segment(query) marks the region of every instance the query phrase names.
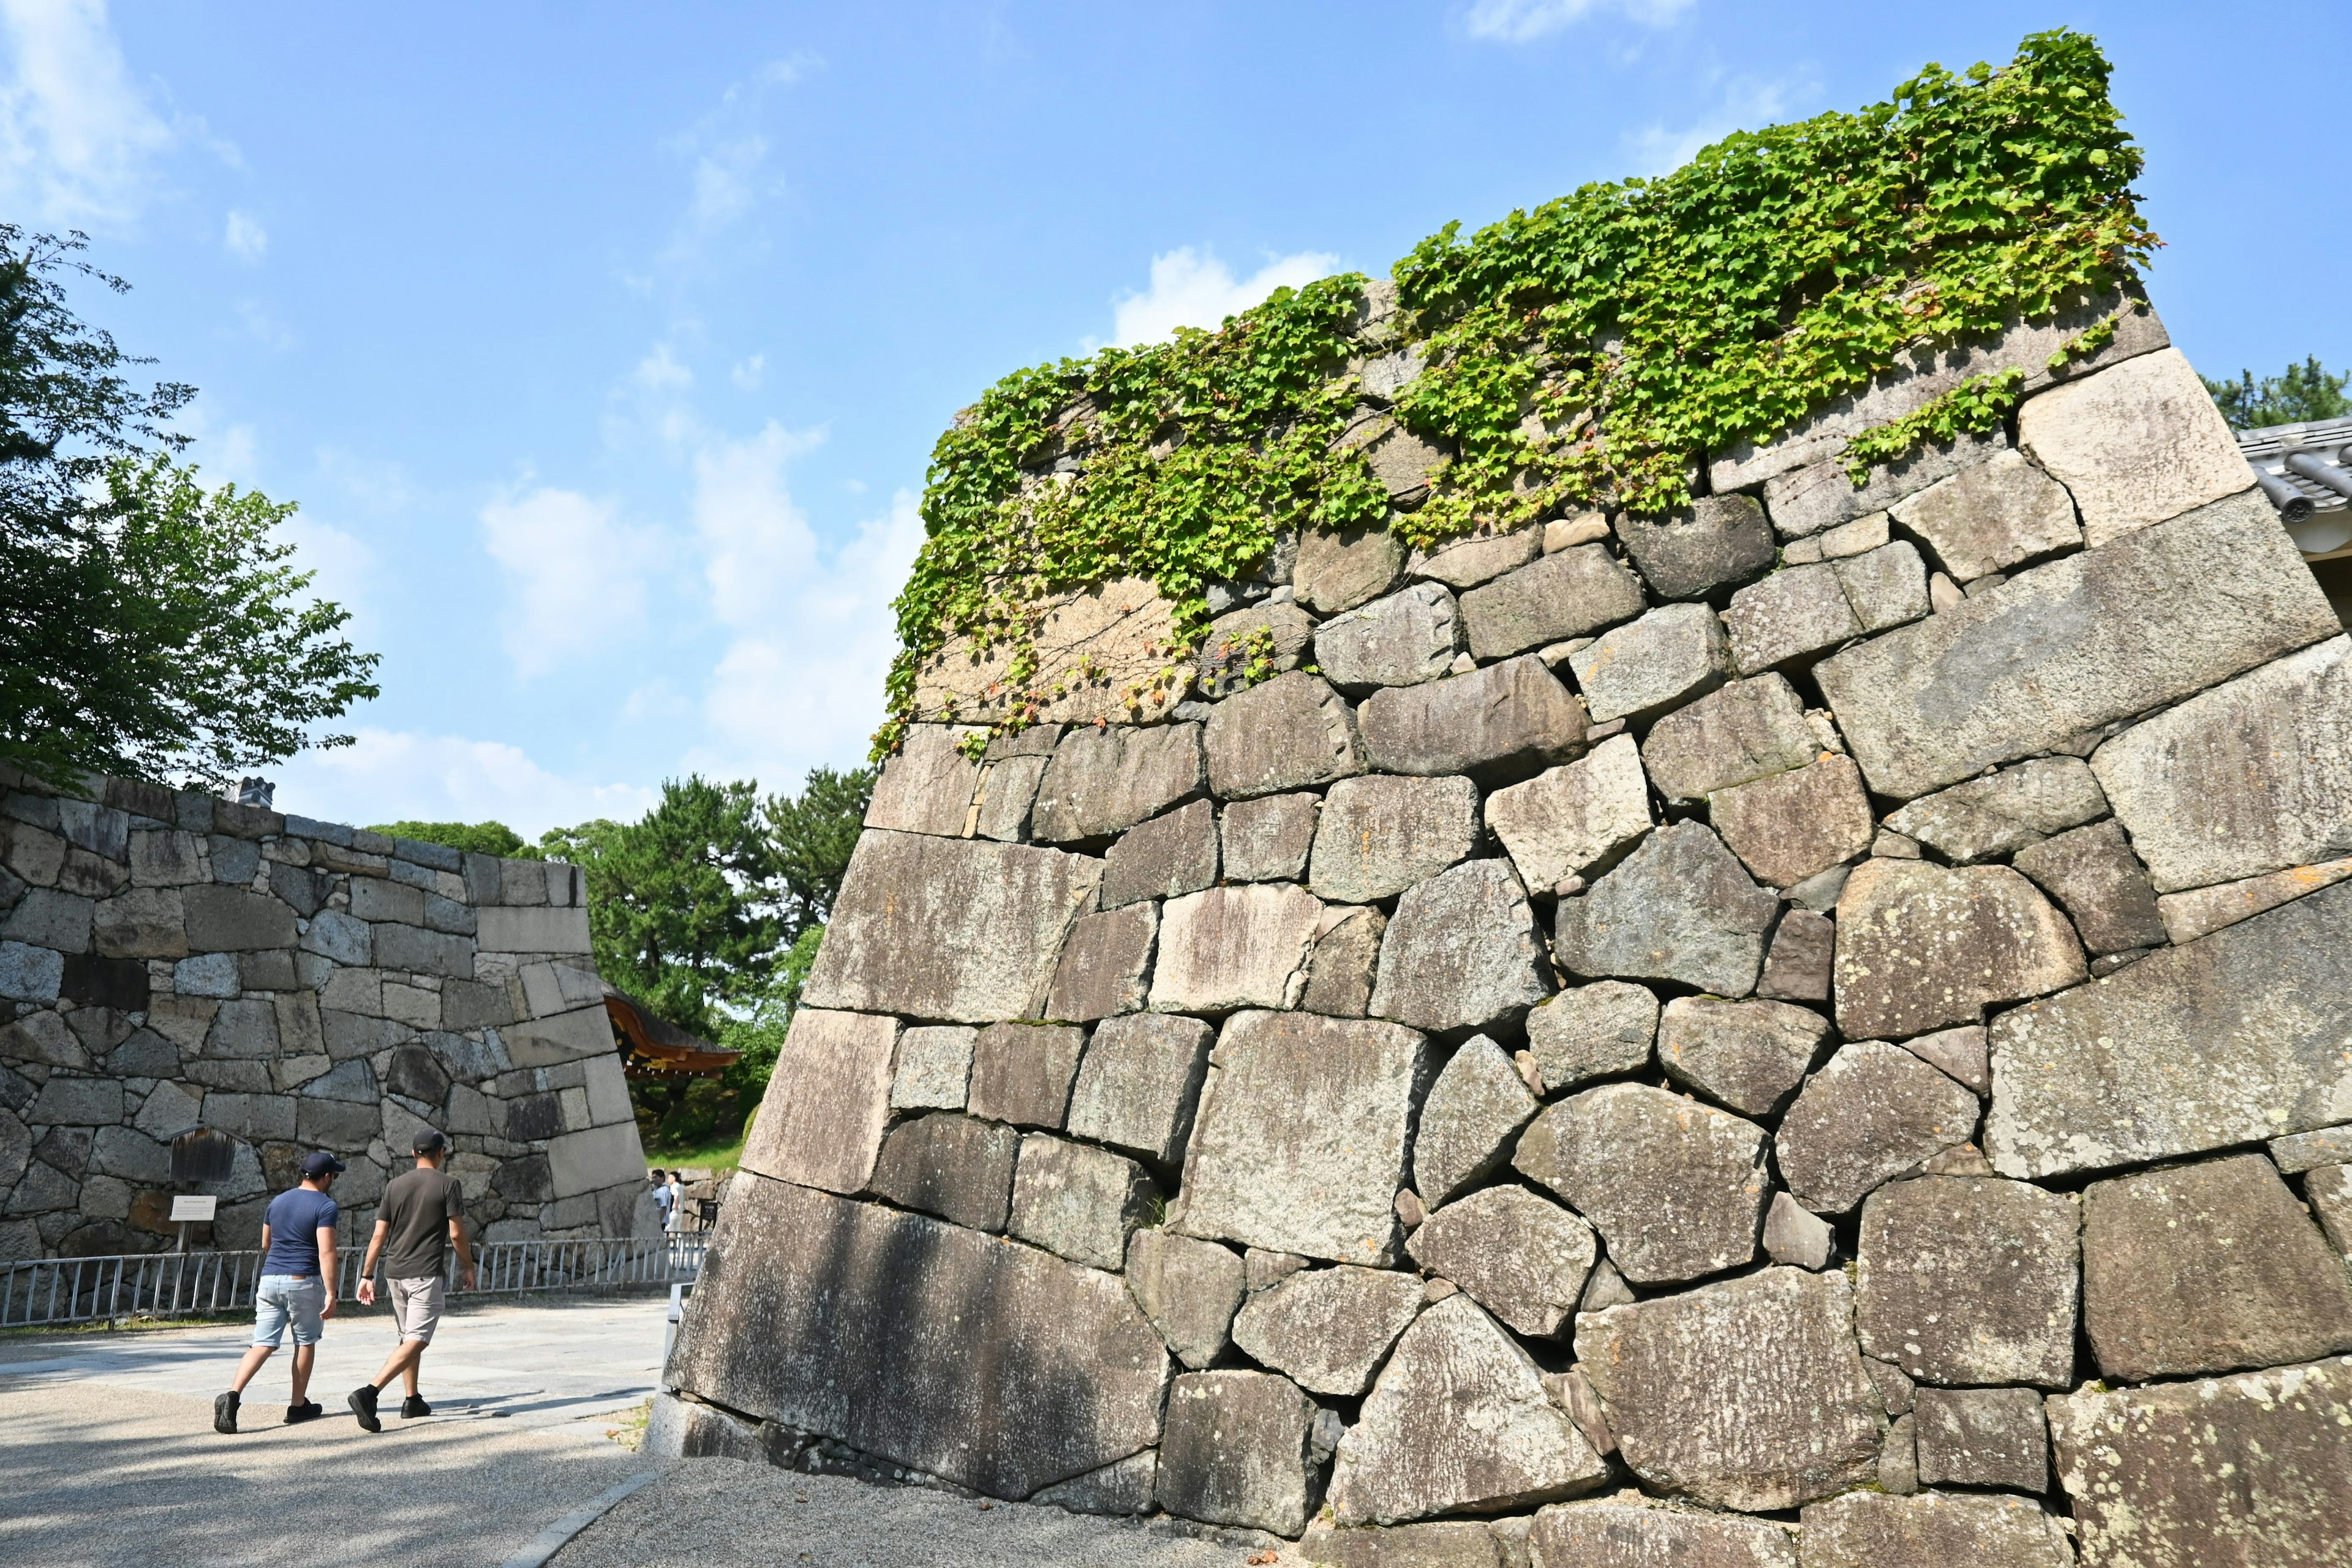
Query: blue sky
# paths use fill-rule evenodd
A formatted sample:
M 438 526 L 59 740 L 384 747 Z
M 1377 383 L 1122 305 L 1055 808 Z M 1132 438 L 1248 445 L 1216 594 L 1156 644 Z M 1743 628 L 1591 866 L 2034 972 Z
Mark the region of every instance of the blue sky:
M 362 744 L 278 768 L 280 807 L 341 819 L 499 816 L 522 831 L 642 808 L 663 779 L 689 770 L 792 786 L 810 766 L 862 759 L 892 644 L 887 606 L 920 538 L 913 510 L 930 443 L 953 411 L 1014 366 L 1214 320 L 1282 281 L 1389 264 L 1448 218 L 1475 226 L 1591 180 L 1664 171 L 1722 132 L 1875 100 L 1924 62 L 2004 61 L 2026 31 L 2067 25 L 2097 34 L 2116 65 L 2116 94 L 2149 155 L 2146 210 L 2167 241 L 2150 286 L 2178 341 L 2208 374 L 2352 357 L 2352 321 L 2340 307 L 2352 208 L 2297 171 L 2328 169 L 2335 116 L 2299 62 L 2347 58 L 2352 9 L 2337 6 L 1730 5 L 1692 0 L 1454 0 L 1454 4 L 1080 5 L 512 5 L 356 6 L 0 1 L 0 211 L 26 226 L 88 229 L 95 260 L 134 282 L 126 300 L 84 292 L 82 308 L 204 393 L 189 424 L 205 473 L 302 503 L 291 532 L 383 664 L 383 697 L 352 717 Z

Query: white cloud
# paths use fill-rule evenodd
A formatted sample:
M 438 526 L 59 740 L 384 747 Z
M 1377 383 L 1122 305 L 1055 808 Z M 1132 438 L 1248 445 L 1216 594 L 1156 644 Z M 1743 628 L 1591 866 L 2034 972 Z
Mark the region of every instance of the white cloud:
M 1620 9 L 1633 21 L 1662 26 L 1692 5 L 1691 0 L 1475 0 L 1465 16 L 1465 28 L 1474 38 L 1511 44 L 1527 43 L 1568 28 L 1595 12 Z
M 792 459 L 814 448 L 822 438 L 814 433 L 792 433 L 771 420 L 757 436 L 742 441 L 712 441 L 695 455 L 694 520 L 706 552 L 705 573 L 714 611 L 721 623 L 741 629 L 765 621 L 814 568 L 818 546 L 805 515 L 790 496 L 783 470 Z
M 295 333 L 256 300 L 247 299 L 236 303 L 236 313 L 247 331 L 256 342 L 274 352 L 284 353 L 297 346 L 299 340 Z
M 1139 293 L 1128 290 L 1114 299 L 1114 344 L 1128 346 L 1167 340 L 1180 325 L 1214 330 L 1228 317 L 1260 302 L 1279 287 L 1297 287 L 1335 271 L 1339 258 L 1324 253 L 1307 252 L 1274 259 L 1246 279 L 1236 280 L 1228 267 L 1211 251 L 1186 247 L 1152 258 L 1150 288 Z
M 764 354 L 755 353 L 734 365 L 730 371 L 730 379 L 739 389 L 748 393 L 758 390 L 763 381 L 764 370 Z
M 781 191 L 784 184 L 767 168 L 771 144 L 759 127 L 761 105 L 769 89 L 797 83 L 810 61 L 797 58 L 770 63 L 747 80 L 730 85 L 712 111 L 669 142 L 670 149 L 691 157 L 690 194 L 687 210 L 659 259 L 675 268 L 698 260 L 707 244 L 751 212 L 764 199 Z
M 232 210 L 227 216 L 224 239 L 225 246 L 230 252 L 247 263 L 258 263 L 267 252 L 268 237 L 265 227 L 258 220 L 245 213 Z
M 0 88 L 0 201 L 16 216 L 61 226 L 117 230 L 134 222 L 153 188 L 152 165 L 176 142 L 174 129 L 150 108 L 131 79 L 118 42 L 110 28 L 103 0 L 0 0 L 0 31 L 5 31 L 8 72 Z
M 642 390 L 656 392 L 691 387 L 694 379 L 690 369 L 676 361 L 668 343 L 658 343 L 639 363 L 633 374 L 633 379 Z
M 1688 163 L 1697 153 L 1738 129 L 1755 130 L 1780 121 L 1798 103 L 1814 96 L 1819 90 L 1818 80 L 1808 73 L 1766 83 L 1742 78 L 1727 84 L 1717 110 L 1692 126 L 1675 131 L 1656 122 L 1621 138 L 1635 163 L 1634 174 L 1650 176 L 1662 175 Z
M 639 816 L 657 800 L 657 789 L 565 776 L 548 771 L 511 743 L 364 727 L 351 748 L 304 752 L 276 768 L 276 807 L 320 819 L 362 825 L 403 820 L 464 821 L 499 820 L 530 840 L 547 829 L 604 816 L 625 820 Z
M 479 513 L 488 552 L 508 571 L 510 593 L 504 616 L 506 647 L 519 674 L 527 678 L 548 672 L 570 658 L 609 646 L 616 633 L 632 629 L 643 616 L 646 596 L 644 575 L 653 559 L 652 540 L 616 522 L 616 506 L 572 490 L 542 487 L 488 503 Z

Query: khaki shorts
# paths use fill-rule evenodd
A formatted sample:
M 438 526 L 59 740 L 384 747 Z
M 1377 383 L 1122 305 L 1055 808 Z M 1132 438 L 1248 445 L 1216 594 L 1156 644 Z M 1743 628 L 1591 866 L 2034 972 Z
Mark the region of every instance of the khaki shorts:
M 446 1303 L 446 1281 L 438 1275 L 424 1278 L 389 1280 L 392 1307 L 401 1339 L 430 1343 Z

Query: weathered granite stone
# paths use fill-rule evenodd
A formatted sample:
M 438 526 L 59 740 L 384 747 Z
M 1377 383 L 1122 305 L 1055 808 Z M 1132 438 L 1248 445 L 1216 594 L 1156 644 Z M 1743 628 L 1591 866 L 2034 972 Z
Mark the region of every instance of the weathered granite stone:
M 2315 866 L 2300 867 L 2244 879 L 2158 897 L 2155 901 L 2162 929 L 2175 945 L 2185 945 L 2207 934 L 2352 877 L 2352 857 Z
M 1106 1020 L 1096 1027 L 1081 1064 L 1068 1106 L 1068 1131 L 1166 1164 L 1181 1164 L 1206 1070 L 1213 1031 L 1197 1018 L 1157 1014 L 1137 1014 Z
M 246 889 L 214 885 L 187 888 L 181 895 L 185 913 L 189 946 L 198 951 L 244 951 L 293 946 L 297 938 L 294 911 L 275 898 Z M 79 945 L 65 951 L 80 951 Z
M 1853 521 L 1886 513 L 1886 510 L 1954 474 L 1975 467 L 2010 447 L 2007 433 L 1998 429 L 1982 435 L 1960 434 L 1949 442 L 1925 444 L 1897 461 L 1871 467 L 1863 486 L 1856 488 L 1839 458 L 1775 475 L 1765 485 L 1764 500 L 1776 531 L 1784 539 L 1795 540 L 1831 531 Z
M 1402 1182 L 1410 1117 L 1429 1080 L 1428 1051 L 1422 1035 L 1391 1023 L 1331 1019 L 1310 1015 L 1246 1012 L 1227 1020 L 1213 1061 L 1170 1228 L 1192 1236 L 1345 1262 L 1384 1265 L 1393 1257 L 1398 1229 L 1392 1197 Z
M 2266 500 L 2252 491 L 2021 574 L 1969 598 L 1964 605 L 1825 659 L 1814 671 L 1853 755 L 1875 792 L 1906 800 L 1974 774 L 1984 767 L 2042 752 L 2100 725 L 2175 700 L 2342 630 Z
M 2344 1463 L 2345 1431 L 2352 1426 L 2352 1358 L 2194 1383 L 2053 1397 L 2047 1404 L 2061 1483 L 2073 1500 L 2084 1568 L 2335 1568 L 2344 1554 L 2343 1520 L 2352 1516 L 2352 1467 Z
M 1955 863 L 1962 863 L 2008 855 L 2105 813 L 2108 804 L 2089 767 L 2076 757 L 2060 756 L 2025 762 L 1915 801 L 1888 817 L 1885 826 L 1933 848 Z
M 1516 1018 L 1550 992 L 1549 963 L 1524 889 L 1507 861 L 1490 858 L 1467 862 L 1419 883 L 1403 894 L 1383 936 L 1377 982 L 1369 1006 L 1370 1013 L 1437 1033 L 1482 1028 Z
M 1372 990 L 1381 945 L 1385 933 L 1387 918 L 1377 908 L 1328 909 L 1325 911 L 1321 931 L 1316 941 L 1307 984 L 1299 1004 L 1302 1010 L 1340 1017 L 1364 1017 Z
M 1505 658 L 1571 638 L 1589 636 L 1642 615 L 1645 603 L 1641 582 L 1601 545 L 1594 542 L 1549 555 L 1465 594 L 1460 605 L 1471 653 L 1482 661 Z
M 1511 1139 L 1541 1108 L 1507 1055 L 1493 1041 L 1480 1034 L 1465 1043 L 1440 1071 L 1420 1114 L 1412 1151 L 1412 1184 L 1422 1200 L 1432 1207 L 1446 1204 L 1502 1163 Z
M 1563 967 L 1579 976 L 1665 980 L 1727 996 L 1744 995 L 1754 988 L 1778 900 L 1757 886 L 1712 830 L 1701 823 L 1685 822 L 1655 830 L 1585 895 L 1559 901 L 1555 947 Z
M 1297 880 L 1304 878 L 1322 803 L 1315 794 L 1298 793 L 1261 797 L 1225 805 L 1221 818 L 1222 859 L 1225 878 L 1235 882 Z
M 1073 1512 L 1114 1516 L 1145 1515 L 1153 1511 L 1158 1469 L 1158 1451 L 1148 1450 L 1085 1475 L 1042 1489 L 1028 1500 L 1032 1503 L 1055 1506 Z
M 934 1220 L 745 1174 L 731 1184 L 719 1230 L 667 1372 L 677 1385 L 733 1410 L 833 1437 L 861 1450 L 997 1497 L 1019 1498 L 1122 1458 L 1158 1442 L 1170 1359 L 1160 1338 L 1117 1279 Z
M 1752 498 L 1737 494 L 1705 497 L 1676 511 L 1650 519 L 1622 512 L 1614 521 L 1617 535 L 1648 583 L 1665 599 L 1697 599 L 1770 570 L 1776 552 L 1772 531 L 1761 506 Z
M 953 1112 L 925 1115 L 899 1124 L 887 1136 L 867 1190 L 902 1207 L 919 1210 L 976 1230 L 1000 1232 L 1005 1229 L 1023 1135 L 1012 1127 Z
M 1129 828 L 1106 853 L 1098 903 L 1106 911 L 1147 900 L 1174 898 L 1209 887 L 1218 881 L 1218 839 L 1214 805 L 1203 798 Z
M 896 1018 L 803 1006 L 795 1013 L 742 1153 L 741 1169 L 775 1179 L 839 1193 L 859 1192 L 872 1174 L 888 1118 L 894 1053 L 901 1027 Z
M 1482 1521 L 1456 1521 L 1387 1527 L 1337 1528 L 1319 1521 L 1310 1527 L 1299 1544 L 1299 1555 L 1305 1562 L 1328 1568 L 1505 1568 L 1506 1561 L 1494 1529 Z
M 1654 609 L 1630 624 L 1612 630 L 1569 658 L 1595 723 L 1622 717 L 1635 720 L 1679 706 L 1721 685 L 1731 672 L 1730 651 L 1721 619 L 1703 604 L 1671 604 Z
M 1159 1194 L 1148 1173 L 1136 1162 L 1108 1151 L 1034 1131 L 1022 1137 L 1007 1229 L 1013 1234 L 1077 1263 L 1113 1271 L 1122 1267 L 1129 1236 L 1145 1222 Z
M 1339 781 L 1326 794 L 1316 837 L 1308 884 L 1318 897 L 1343 903 L 1364 904 L 1387 900 L 1465 858 L 1477 842 L 1479 804 L 1477 788 L 1465 777 L 1417 778 L 1381 774 Z
M 1299 1271 L 1250 1298 L 1232 1321 L 1233 1342 L 1254 1361 L 1282 1373 L 1313 1393 L 1346 1396 L 1363 1394 L 1398 1338 L 1423 1309 L 1423 1282 L 1410 1274 L 1344 1265 L 1337 1268 Z
M 868 828 L 958 837 L 964 836 L 981 765 L 967 754 L 962 746 L 985 731 L 977 727 L 919 723 L 907 726 L 898 752 L 886 762 L 864 821 Z
M 764 1463 L 767 1456 L 761 1441 L 759 1426 L 709 1405 L 685 1400 L 666 1390 L 654 1395 L 638 1452 L 649 1458 L 722 1458 L 750 1463 Z
M 1744 783 L 1802 766 L 1817 758 L 1822 749 L 1805 718 L 1803 704 L 1783 676 L 1771 674 L 1730 683 L 1657 720 L 1642 745 L 1642 758 L 1651 783 L 1669 800 L 1694 802 Z
M 1800 1568 L 1796 1539 L 1787 1526 L 1657 1505 L 1622 1492 L 1615 1500 L 1564 1503 L 1539 1511 L 1529 1537 L 1529 1568 Z
M 1654 824 L 1638 746 L 1631 736 L 1620 734 L 1602 742 L 1581 759 L 1549 770 L 1529 781 L 1496 791 L 1485 803 L 1485 821 L 1507 850 L 1523 880 L 1532 888 L 1551 888 L 1570 876 L 1592 877 L 1619 860 Z
M 1212 710 L 1206 728 L 1209 781 L 1219 798 L 1232 800 L 1296 790 L 1364 772 L 1364 747 L 1359 742 L 1356 718 L 1344 699 L 1318 676 L 1294 670 L 1221 702 Z
M 1196 1371 L 1213 1363 L 1227 1344 L 1229 1328 L 1244 1293 L 1244 1260 L 1223 1246 L 1176 1235 L 1163 1229 L 1139 1229 L 1129 1237 L 1124 1274 L 1137 1302 L 1186 1367 Z
M 2311 1360 L 2352 1350 L 2352 1276 L 2265 1157 L 2252 1153 L 2093 1183 L 2084 1193 L 2084 1318 L 2103 1375 L 2116 1381 L 2138 1382 Z
M 1709 820 L 1724 841 L 1757 878 L 1768 885 L 1788 889 L 1868 849 L 1875 830 L 1868 800 L 1855 764 L 1844 756 L 1825 753 L 1808 766 L 1737 785 L 1709 796 Z
M 1395 584 L 1406 561 L 1404 542 L 1382 523 L 1342 531 L 1311 527 L 1301 533 L 1293 577 L 1298 602 L 1326 616 L 1350 609 L 1385 594 Z
M 2118 823 L 2108 821 L 2063 832 L 2019 850 L 2011 863 L 2059 902 L 2071 918 L 2084 946 L 2093 953 L 2109 953 L 2164 942 L 2166 929 L 2149 878 Z
M 2352 961 L 2340 938 L 2352 911 L 2352 882 L 2333 887 L 2214 933 L 2187 947 L 2161 950 L 2097 982 L 2001 1015 L 1990 1027 L 1994 1093 L 1983 1144 L 1988 1157 L 2003 1174 L 2032 1178 L 2177 1156 L 2352 1121 L 2352 1064 L 2345 1060 L 2341 1043 L 2352 1035 Z
M 2029 1499 L 1927 1493 L 1913 1497 L 1855 1492 L 1806 1507 L 1801 1513 L 1804 1568 L 2073 1568 L 2074 1555 L 2059 1521 Z
M 1815 1270 L 1826 1268 L 1834 1252 L 1834 1235 L 1828 1224 L 1801 1205 L 1786 1193 L 1776 1193 L 1769 1208 L 1762 1235 L 1763 1250 L 1777 1263 Z
M 1182 723 L 1160 726 L 1077 726 L 1063 735 L 1041 780 L 1031 814 L 1031 836 L 1044 843 L 1091 842 L 1107 838 L 1202 792 L 1208 783 L 1201 726 Z
M 2305 1194 L 2330 1244 L 2352 1265 L 2352 1164 L 2331 1164 L 2314 1168 L 2305 1178 Z
M 1092 906 L 1102 867 L 1098 860 L 1037 847 L 868 831 L 859 840 L 806 985 L 803 1005 L 816 1008 L 898 1013 L 921 1019 L 980 1024 L 1034 1015 L 1045 999 L 1065 938 L 1076 918 Z M 905 962 L 911 951 L 928 954 L 920 964 Z
M 1925 566 L 1914 546 L 1906 541 L 1898 541 L 1870 551 L 1830 563 L 1864 634 L 1874 634 L 1925 616 L 1931 609 Z
M 1452 1281 L 1514 1331 L 1531 1337 L 1556 1336 L 1576 1310 L 1598 1251 L 1591 1226 L 1563 1208 L 1520 1185 L 1493 1186 L 1436 1209 L 1408 1240 L 1408 1253 L 1426 1271 Z
M 1734 594 L 1723 615 L 1733 664 L 1744 676 L 1764 671 L 1860 636 L 1864 629 L 1837 572 L 1830 563 L 1794 564 Z
M 1466 1296 L 1454 1295 L 1424 1311 L 1404 1333 L 1353 1426 L 1339 1443 L 1329 1498 L 1339 1524 L 1394 1523 L 1450 1512 L 1500 1512 L 1572 1496 L 1601 1485 L 1609 1469 L 1569 1418 L 1548 1396 L 1533 1360 Z
M 1879 1445 L 1878 1402 L 1853 1347 L 1850 1290 L 1842 1273 L 1773 1268 L 1740 1279 L 1578 1318 L 1576 1359 L 1602 1399 L 1623 1460 L 1650 1485 L 1719 1507 L 1757 1512 L 1789 1509 L 1861 1483 L 1875 1471 Z
M 2324 1165 L 2352 1163 L 2352 1125 L 2344 1125 L 2270 1140 L 2268 1149 L 2273 1163 L 2284 1174 L 2294 1175 Z
M 1424 558 L 1417 558 L 1410 569 L 1410 576 L 1441 582 L 1457 590 L 1471 588 L 1524 565 L 1546 552 L 1546 531 L 1543 528 L 1523 527 L 1502 533 L 1485 532 L 1442 543 Z
M 2048 1443 L 2041 1394 L 2030 1388 L 1979 1388 L 1961 1390 L 1923 1388 L 1917 1391 L 1916 1436 L 1919 1480 L 1926 1485 L 1946 1484 L 1995 1488 L 2039 1494 L 2051 1485 Z
M 2252 479 L 2234 438 L 2200 380 L 2178 350 L 2167 348 L 2053 390 L 2025 403 L 2019 413 L 2019 439 L 2022 451 L 2065 486 L 2083 516 L 2085 541 L 2094 547 L 2248 489 Z
M 1412 686 L 1381 689 L 1366 700 L 1358 717 L 1370 765 L 1379 771 L 1423 776 L 1464 774 L 1484 783 L 1510 782 L 1574 755 L 1587 729 L 1584 703 L 1568 691 L 1538 657 L 1523 656 L 1459 675 Z
M 1141 1010 L 1149 1000 L 1148 982 L 1160 930 L 1160 905 L 1144 901 L 1103 913 L 1081 916 L 1074 924 L 1064 947 L 1044 1006 L 1045 1017 L 1083 1023 Z
M 1730 1002 L 1713 997 L 1683 997 L 1667 1004 L 1661 1019 L 1656 1047 L 1660 1062 L 1668 1077 L 1745 1115 L 1758 1118 L 1778 1114 L 1794 1096 L 1829 1033 L 1829 1022 L 1811 1010 L 1771 1001 Z
M 1461 645 L 1461 623 L 1454 595 L 1438 583 L 1421 583 L 1323 623 L 1314 632 L 1315 659 L 1325 678 L 1344 692 L 1360 696 L 1380 687 L 1410 685 L 1444 676 Z
M 1076 1026 L 999 1023 L 979 1031 L 966 1105 L 972 1115 L 1027 1127 L 1060 1129 L 1086 1041 L 1086 1031 Z
M 1906 1050 L 1874 1040 L 1846 1045 L 1809 1081 L 1783 1120 L 1775 1143 L 1781 1176 L 1799 1203 L 1819 1214 L 1843 1215 L 1877 1187 L 1913 1166 L 1974 1136 L 1979 1108 L 1975 1095 Z
M 1892 520 L 1925 542 L 1954 581 L 1964 584 L 2036 557 L 2079 546 L 2084 541 L 2068 490 L 2015 451 L 2002 451 L 1893 505 Z
M 1324 912 L 1319 900 L 1295 884 L 1269 883 L 1214 888 L 1170 901 L 1162 907 L 1158 954 L 1150 1002 L 1153 1011 L 1222 1014 L 1244 1007 L 1281 1007 L 1293 1002 L 1292 979 L 1303 970 Z
M 1213 700 L 1234 695 L 1250 687 L 1254 667 L 1260 667 L 1255 679 L 1296 668 L 1317 630 L 1314 621 L 1294 603 L 1267 601 L 1218 616 L 1204 634 L 1195 663 L 1194 684 L 1202 696 Z
M 1675 1283 L 1747 1264 L 1753 1257 L 1769 1184 L 1764 1166 L 1764 1131 L 1755 1124 L 1661 1089 L 1636 1084 L 1614 1084 L 1585 1091 L 1550 1107 L 1521 1135 L 1513 1163 L 1520 1172 L 1559 1194 L 1601 1231 L 1612 1263 L 1627 1279 L 1643 1285 Z
M 1275 1374 L 1246 1371 L 1212 1371 L 1180 1374 L 1171 1384 L 1155 1491 L 1160 1505 L 1172 1514 L 1213 1523 L 1255 1528 L 1296 1538 L 1319 1502 L 1320 1458 L 1310 1454 L 1318 1407 L 1293 1384 Z
M 979 837 L 1000 842 L 1024 842 L 1030 836 L 1030 824 L 1035 795 L 1050 760 L 1050 752 L 1043 754 L 1019 754 L 987 760 L 981 774 L 975 831 Z M 1045 726 L 1057 736 L 1060 726 Z
M 2087 976 L 2082 949 L 2069 923 L 2025 878 L 2006 866 L 1948 868 L 1923 861 L 1877 858 L 1865 862 L 1847 879 L 1837 903 L 1835 982 L 1838 1025 L 1849 1038 L 1903 1037 L 1982 1020 L 1985 1005 L 2020 1000 L 2079 984 Z
M 1295 1254 L 1250 1247 L 1244 1254 L 1244 1274 L 1247 1289 L 1252 1295 L 1273 1287 L 1292 1275 L 1308 1267 L 1309 1259 Z
M 1794 1002 L 1826 1003 L 1832 995 L 1835 927 L 1829 918 L 1799 908 L 1785 911 L 1775 931 L 1755 994 L 1762 997 Z

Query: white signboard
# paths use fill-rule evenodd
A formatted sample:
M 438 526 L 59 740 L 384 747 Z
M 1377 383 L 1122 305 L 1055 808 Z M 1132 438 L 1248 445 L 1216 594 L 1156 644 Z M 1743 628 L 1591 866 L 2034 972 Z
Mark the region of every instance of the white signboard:
M 212 1222 L 215 1218 L 218 1197 L 207 1195 L 174 1195 L 169 1218 L 174 1222 Z

